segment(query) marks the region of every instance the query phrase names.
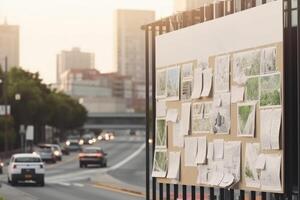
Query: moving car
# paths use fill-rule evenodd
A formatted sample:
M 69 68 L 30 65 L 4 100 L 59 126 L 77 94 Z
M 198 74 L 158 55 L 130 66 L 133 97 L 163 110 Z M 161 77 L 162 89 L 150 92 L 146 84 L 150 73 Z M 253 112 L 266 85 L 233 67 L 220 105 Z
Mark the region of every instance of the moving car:
M 62 144 L 61 145 L 61 150 L 63 155 L 69 155 L 70 153 L 68 146 L 64 143 Z
M 74 140 L 70 140 L 72 139 L 66 141 L 66 143 L 67 147 L 69 151 L 77 151 L 81 150 L 81 148 L 80 141 L 76 139 Z
M 81 143 L 86 144 L 92 145 L 93 144 L 96 142 L 96 139 L 94 135 L 92 134 L 84 134 L 81 139 Z
M 42 161 L 47 162 L 56 163 L 56 159 L 55 152 L 54 148 L 51 146 L 39 145 L 38 148 L 37 147 L 33 153 L 39 155 L 41 157 Z
M 106 167 L 107 165 L 106 153 L 99 147 L 85 147 L 79 155 L 79 164 L 80 168 L 86 167 L 91 164 L 96 165 L 98 165 L 102 167 Z
M 11 158 L 8 167 L 8 183 L 9 183 L 14 186 L 15 185 L 20 181 L 35 181 L 37 185 L 44 186 L 45 183 L 44 180 L 45 171 L 44 164 L 40 156 L 36 154 L 33 154 L 23 153 L 21 154 L 14 154 Z
M 58 144 L 48 144 L 48 145 L 53 147 L 54 151 L 54 154 L 56 158 L 56 160 L 61 161 L 62 161 L 62 154 L 63 156 L 61 148 Z
M 98 140 L 107 140 L 105 141 L 109 140 L 113 140 L 115 137 L 113 132 L 103 132 L 98 136 Z
M 0 174 L 3 174 L 3 170 L 4 164 L 0 159 Z

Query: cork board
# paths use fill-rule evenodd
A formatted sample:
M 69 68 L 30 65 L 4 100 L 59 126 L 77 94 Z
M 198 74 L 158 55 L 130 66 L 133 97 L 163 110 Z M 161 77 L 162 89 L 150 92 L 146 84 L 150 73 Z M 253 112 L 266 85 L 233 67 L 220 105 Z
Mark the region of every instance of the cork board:
M 230 130 L 229 134 L 215 134 L 211 133 L 205 134 L 194 134 L 190 131 L 189 135 L 184 137 L 193 137 L 206 136 L 207 142 L 211 142 L 215 139 L 224 139 L 224 141 L 241 141 L 241 163 L 240 170 L 241 168 L 240 176 L 241 178 L 238 184 L 234 185 L 233 189 L 240 189 L 252 191 L 262 191 L 258 188 L 246 187 L 245 182 L 245 175 L 244 171 L 245 161 L 245 151 L 246 143 L 261 143 L 260 138 L 260 122 L 261 124 L 259 108 L 260 109 L 259 103 L 256 107 L 255 128 L 255 137 L 237 137 L 237 103 L 231 103 L 230 109 L 231 111 L 231 123 Z M 197 180 L 198 172 L 197 167 L 188 167 L 184 165 L 184 148 L 176 147 L 173 144 L 173 129 L 172 122 L 168 122 L 167 127 L 167 147 L 169 151 L 181 152 L 181 158 L 180 177 L 179 182 L 172 180 L 164 178 L 159 178 L 157 182 L 168 183 L 177 183 L 186 185 L 207 186 L 209 185 L 205 185 L 197 184 Z M 267 48 L 270 47 L 276 47 L 276 65 L 281 75 L 280 83 L 281 89 L 281 105 L 282 111 L 284 107 L 283 90 L 283 76 L 282 76 L 284 68 L 283 65 L 283 46 L 282 42 L 280 43 L 276 43 L 260 46 L 254 48 L 244 49 L 239 51 L 229 52 L 223 55 L 230 55 L 230 92 L 232 86 L 238 85 L 233 79 L 232 73 L 233 71 L 232 66 L 233 54 L 254 50 Z M 283 148 L 284 150 L 284 133 L 282 132 L 284 125 L 282 120 L 280 132 L 279 139 L 280 150 L 262 150 L 261 153 L 270 154 L 281 154 L 282 158 L 281 165 L 281 183 L 282 189 L 275 192 L 283 192 L 284 178 L 284 163 L 282 162 L 284 159 Z M 194 103 L 197 102 L 208 102 L 213 100 L 213 83 L 212 85 L 212 89 L 209 97 L 205 97 L 200 99 L 195 100 L 174 101 L 170 101 L 166 103 L 168 109 L 172 108 L 176 108 L 179 112 L 179 120 L 181 115 L 180 111 L 182 102 L 187 101 Z M 222 56 L 223 54 L 218 55 L 214 55 L 210 56 L 208 62 L 210 67 L 214 72 L 215 56 Z M 178 63 L 179 67 L 186 63 L 193 63 L 193 67 L 196 68 L 197 66 L 197 60 L 192 60 L 182 63 Z M 167 66 L 163 68 L 168 68 L 171 66 Z M 192 120 L 189 121 L 192 123 Z

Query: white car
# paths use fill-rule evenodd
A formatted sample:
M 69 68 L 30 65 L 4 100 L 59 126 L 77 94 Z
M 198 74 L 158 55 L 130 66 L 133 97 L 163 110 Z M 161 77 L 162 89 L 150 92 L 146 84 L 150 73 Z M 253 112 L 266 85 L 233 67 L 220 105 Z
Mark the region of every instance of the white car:
M 44 186 L 45 182 L 44 183 L 45 169 L 44 164 L 39 155 L 35 154 L 21 153 L 23 154 L 14 154 L 11 158 L 8 167 L 8 181 L 11 185 L 15 185 L 20 181 L 35 181 L 37 185 Z

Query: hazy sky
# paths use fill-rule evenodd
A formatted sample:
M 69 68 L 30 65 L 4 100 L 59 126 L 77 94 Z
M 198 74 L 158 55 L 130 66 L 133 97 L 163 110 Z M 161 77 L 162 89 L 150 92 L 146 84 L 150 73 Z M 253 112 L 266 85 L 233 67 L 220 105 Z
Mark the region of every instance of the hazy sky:
M 33 72 L 39 71 L 42 77 L 48 84 L 56 81 L 56 54 L 63 50 L 68 50 L 75 46 L 80 48 L 84 51 L 94 52 L 96 57 L 96 68 L 103 72 L 116 71 L 113 67 L 113 19 L 114 11 L 119 8 L 124 9 L 139 9 L 156 10 L 156 19 L 171 14 L 173 9 L 173 0 L 0 0 L 0 22 L 2 24 L 6 15 L 9 24 L 20 25 L 20 65 L 25 68 Z

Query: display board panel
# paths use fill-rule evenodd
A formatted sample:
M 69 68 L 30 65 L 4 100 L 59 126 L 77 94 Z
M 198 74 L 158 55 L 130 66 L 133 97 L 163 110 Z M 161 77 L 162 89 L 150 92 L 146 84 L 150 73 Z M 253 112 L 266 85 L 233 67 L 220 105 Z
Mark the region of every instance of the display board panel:
M 283 80 L 283 52 L 282 43 L 283 37 L 282 14 L 282 1 L 275 1 L 255 8 L 159 36 L 156 40 L 156 63 L 157 73 L 165 74 L 161 88 L 165 88 L 165 95 L 169 90 L 173 94 L 172 98 L 157 96 L 158 105 L 165 101 L 166 117 L 161 116 L 166 122 L 166 147 L 156 146 L 157 156 L 153 157 L 156 163 L 160 162 L 162 167 L 153 169 L 153 174 L 162 174 L 158 180 L 159 182 L 227 188 L 229 187 L 254 191 L 260 191 L 283 192 L 284 177 L 283 154 L 284 149 L 283 145 L 284 135 L 282 127 L 282 112 L 284 105 L 282 86 Z M 158 138 L 161 138 L 161 130 Z

